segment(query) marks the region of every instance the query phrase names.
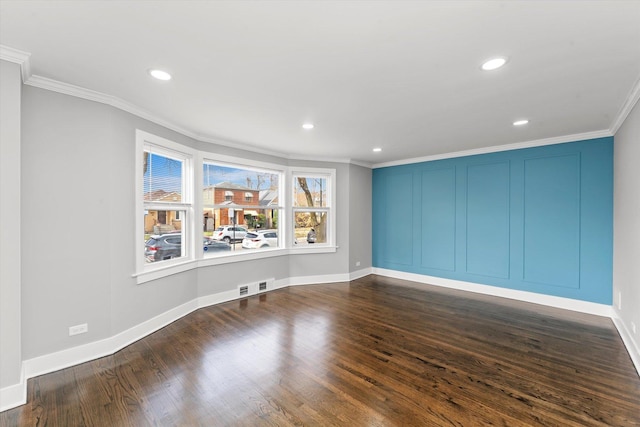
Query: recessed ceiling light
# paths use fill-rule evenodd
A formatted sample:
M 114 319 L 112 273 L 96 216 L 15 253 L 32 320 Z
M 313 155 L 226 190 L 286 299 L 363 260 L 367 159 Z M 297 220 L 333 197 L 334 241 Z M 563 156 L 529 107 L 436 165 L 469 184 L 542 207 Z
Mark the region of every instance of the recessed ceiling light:
M 311 123 L 306 123 L 302 125 L 303 128 L 307 130 L 313 129 L 314 127 L 315 126 Z
M 496 57 L 498 58 L 493 58 L 483 63 L 481 67 L 483 70 L 488 71 L 494 70 L 499 68 L 506 64 L 507 60 L 506 58 L 502 57 Z
M 373 152 L 381 152 L 382 150 L 382 148 L 373 148 Z
M 162 70 L 156 69 L 151 69 L 150 71 L 149 69 L 149 74 L 153 77 L 159 80 L 167 81 L 171 79 L 173 77 L 167 72 Z
M 525 125 L 529 123 L 529 120 L 524 119 L 522 120 L 518 120 L 513 122 L 513 125 L 516 126 L 520 126 Z

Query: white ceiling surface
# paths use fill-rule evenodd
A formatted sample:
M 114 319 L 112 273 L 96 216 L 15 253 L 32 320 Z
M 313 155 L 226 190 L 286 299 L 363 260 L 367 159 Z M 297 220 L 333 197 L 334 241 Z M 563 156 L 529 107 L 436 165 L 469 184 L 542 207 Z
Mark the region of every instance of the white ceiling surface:
M 31 73 L 117 97 L 204 139 L 215 139 L 296 157 L 349 159 L 374 164 L 610 129 L 640 77 L 640 1 L 629 1 L 92 1 L 0 1 L 0 44 L 30 53 Z M 484 60 L 497 55 L 508 55 L 509 61 L 504 68 L 489 73 L 479 68 Z M 163 68 L 174 76 L 170 82 L 155 81 L 146 73 L 149 68 Z M 512 121 L 528 117 L 530 124 L 514 128 Z M 317 126 L 309 132 L 300 127 L 307 120 Z M 383 147 L 382 153 L 372 153 L 373 147 Z

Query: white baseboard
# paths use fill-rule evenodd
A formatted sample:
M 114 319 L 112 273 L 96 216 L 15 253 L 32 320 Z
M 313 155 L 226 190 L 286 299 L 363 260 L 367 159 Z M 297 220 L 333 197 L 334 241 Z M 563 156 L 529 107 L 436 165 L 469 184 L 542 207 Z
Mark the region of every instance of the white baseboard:
M 366 268 L 355 271 L 349 273 L 349 279 L 350 281 L 358 279 L 366 276 L 372 274 L 373 268 L 371 267 L 367 267 L 369 268 Z
M 288 285 L 291 286 L 307 285 L 312 284 L 320 284 L 342 282 L 346 282 L 350 281 L 348 272 L 344 274 L 322 275 L 308 276 L 304 276 L 290 277 L 288 280 Z
M 553 296 L 486 285 L 437 277 L 404 272 L 379 268 L 373 268 L 373 274 L 417 282 L 437 286 L 477 293 L 532 303 L 579 312 L 607 317 L 613 317 L 613 310 L 612 306 L 567 298 Z
M 23 361 L 26 377 L 30 378 L 62 369 L 112 354 L 132 343 L 156 331 L 191 312 L 198 308 L 197 300 L 192 300 L 122 332 L 108 338 L 30 359 Z
M 0 389 L 0 412 L 26 403 L 27 393 L 27 379 L 62 369 L 113 354 L 125 347 L 200 308 L 222 303 L 241 298 L 236 289 L 196 298 L 115 335 L 105 339 L 23 361 L 21 381 L 17 384 Z M 612 318 L 628 350 L 636 369 L 640 372 L 640 353 L 637 345 L 623 323 L 615 314 L 612 306 L 501 288 L 491 286 L 377 268 L 366 268 L 357 271 L 341 274 L 292 277 L 278 280 L 268 279 L 268 290 L 272 290 L 294 286 L 340 282 L 348 282 L 372 273 L 389 277 L 512 299 L 608 317 Z M 255 295 L 257 290 L 253 289 L 250 295 Z
M 372 269 L 371 267 L 344 274 L 310 276 L 294 277 L 288 279 L 288 285 L 293 286 L 313 284 L 319 284 L 343 282 L 349 282 L 368 275 L 372 273 Z
M 0 412 L 25 404 L 27 399 L 27 386 L 24 368 L 24 364 L 23 364 L 19 383 L 6 387 L 0 389 Z
M 611 317 L 620 335 L 632 361 L 639 376 L 640 374 L 640 347 L 639 343 L 634 340 L 633 334 L 629 330 L 624 322 L 619 315 L 619 314 L 614 308 L 614 315 Z
M 231 290 L 196 298 L 139 324 L 129 329 L 108 338 L 22 361 L 22 377 L 19 383 L 0 389 L 0 412 L 25 404 L 27 396 L 27 379 L 52 372 L 112 354 L 148 335 L 200 308 L 222 303 L 241 298 L 237 289 Z M 335 274 L 331 275 L 304 276 L 279 280 L 267 279 L 268 290 L 273 290 L 291 286 L 349 281 L 350 274 Z M 257 284 L 251 284 L 249 297 L 258 293 Z
M 611 318 L 622 339 L 626 349 L 639 376 L 640 374 L 640 347 L 631 334 L 613 306 L 577 300 L 497 287 L 436 277 L 379 268 L 372 268 L 373 274 L 455 289 L 538 304 L 563 309 Z

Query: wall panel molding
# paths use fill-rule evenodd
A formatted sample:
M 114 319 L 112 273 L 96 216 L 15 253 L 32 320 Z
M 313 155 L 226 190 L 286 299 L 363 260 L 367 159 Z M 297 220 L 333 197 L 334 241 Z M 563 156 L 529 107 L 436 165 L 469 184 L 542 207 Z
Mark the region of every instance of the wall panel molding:
M 425 238 L 421 240 L 420 263 L 421 267 L 450 271 L 454 271 L 456 264 L 455 256 L 456 240 L 455 212 L 456 208 L 456 170 L 454 166 L 449 168 L 423 170 L 420 176 L 421 182 L 420 227 Z
M 466 227 L 465 231 L 466 243 L 466 262 L 465 269 L 467 273 L 503 279 L 509 279 L 510 251 L 510 164 L 507 160 L 494 163 L 467 164 L 466 201 Z
M 524 264 L 523 279 L 529 282 L 571 288 L 580 288 L 580 272 L 581 246 L 580 242 L 581 218 L 580 198 L 581 190 L 581 158 L 579 153 L 544 156 L 524 159 L 524 239 L 523 246 Z
M 401 215 L 389 216 L 387 203 L 391 202 L 398 213 L 403 209 L 414 213 L 413 231 L 390 244 L 390 238 L 373 240 L 373 266 L 419 274 L 471 282 L 479 281 L 500 287 L 598 303 L 612 303 L 613 168 L 613 137 L 592 140 L 391 167 L 373 170 L 373 233 L 387 233 L 406 225 L 392 220 Z M 413 175 L 413 197 L 398 195 L 398 180 L 409 182 L 409 175 Z M 445 255 L 451 252 L 451 236 L 455 236 L 455 261 L 448 261 Z M 451 179 L 443 170 L 456 170 L 455 191 L 450 189 Z M 455 224 L 455 231 L 449 230 L 450 224 Z M 443 203 L 450 208 L 442 209 Z

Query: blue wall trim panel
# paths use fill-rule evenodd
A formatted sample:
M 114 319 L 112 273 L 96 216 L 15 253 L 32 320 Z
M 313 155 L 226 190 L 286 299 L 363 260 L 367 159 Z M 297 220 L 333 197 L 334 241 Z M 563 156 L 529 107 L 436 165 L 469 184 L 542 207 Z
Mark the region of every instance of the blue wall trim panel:
M 382 268 L 478 283 L 605 304 L 612 304 L 613 164 L 613 137 L 375 169 L 373 175 L 373 266 Z
M 509 162 L 504 162 L 490 164 L 470 165 L 467 169 L 466 249 L 466 272 L 500 278 L 508 278 L 510 254 L 509 199 Z
M 427 170 L 421 174 L 421 214 L 420 218 L 421 234 L 424 238 L 420 239 L 421 249 L 421 267 L 453 271 L 455 270 L 455 214 L 456 210 L 455 187 L 456 172 L 454 167 L 445 169 Z
M 413 194 L 413 175 L 408 173 L 402 174 L 395 174 L 386 181 L 386 191 L 389 203 L 385 204 L 385 216 L 388 220 L 389 226 L 379 230 L 383 233 L 386 243 L 383 252 L 383 259 L 387 262 L 392 264 L 411 265 L 413 252 L 412 247 L 409 243 L 413 237 L 412 218 L 412 209 L 409 209 L 407 202 L 412 200 Z
M 575 288 L 579 288 L 580 247 L 580 154 L 564 155 L 525 160 L 524 205 L 524 279 L 528 281 Z

